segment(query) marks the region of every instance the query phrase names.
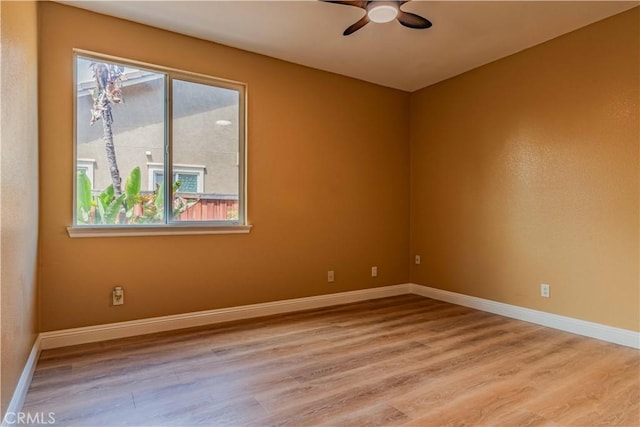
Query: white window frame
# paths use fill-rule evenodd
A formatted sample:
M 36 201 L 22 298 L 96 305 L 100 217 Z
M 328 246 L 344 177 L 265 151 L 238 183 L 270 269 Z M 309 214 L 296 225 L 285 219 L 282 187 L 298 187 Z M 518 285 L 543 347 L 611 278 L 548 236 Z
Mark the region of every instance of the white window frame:
M 165 164 L 154 171 L 163 169 L 164 177 L 172 176 L 176 173 L 198 174 L 198 193 L 204 193 L 204 177 L 205 167 L 198 165 L 172 165 L 172 146 L 171 123 L 172 117 L 171 88 L 173 79 L 209 85 L 239 91 L 239 153 L 238 220 L 228 221 L 197 221 L 192 222 L 167 220 L 165 224 L 141 225 L 91 225 L 77 224 L 76 211 L 76 196 L 77 192 L 75 175 L 77 172 L 74 166 L 73 193 L 73 225 L 66 228 L 70 237 L 103 237 L 190 234 L 226 234 L 247 233 L 251 230 L 247 217 L 246 160 L 246 113 L 247 109 L 246 94 L 246 84 L 166 67 L 140 62 L 74 48 L 73 62 L 74 78 L 74 137 L 77 129 L 76 104 L 76 94 L 84 89 L 77 84 L 76 67 L 77 56 L 101 61 L 113 62 L 141 70 L 162 73 L 166 76 L 166 92 L 168 99 L 166 105 L 166 121 Z M 85 159 L 77 159 L 77 139 L 73 139 L 74 165 L 81 165 L 77 162 Z M 93 187 L 94 164 L 80 167 L 87 167 Z M 149 164 L 149 186 L 153 185 L 153 164 Z M 165 189 L 165 200 L 172 200 L 170 192 L 172 186 L 168 185 Z M 165 208 L 170 212 L 171 207 L 169 202 Z

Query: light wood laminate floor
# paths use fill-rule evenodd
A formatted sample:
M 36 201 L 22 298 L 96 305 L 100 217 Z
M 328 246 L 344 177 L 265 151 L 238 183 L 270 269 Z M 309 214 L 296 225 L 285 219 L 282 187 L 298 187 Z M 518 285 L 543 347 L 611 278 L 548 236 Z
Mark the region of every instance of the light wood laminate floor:
M 101 426 L 133 425 L 156 426 L 228 425 L 239 426 L 437 426 L 441 425 L 552 426 L 640 425 L 640 351 L 413 295 L 407 295 L 271 317 L 43 351 L 30 387 L 23 412 L 55 412 L 56 425 Z

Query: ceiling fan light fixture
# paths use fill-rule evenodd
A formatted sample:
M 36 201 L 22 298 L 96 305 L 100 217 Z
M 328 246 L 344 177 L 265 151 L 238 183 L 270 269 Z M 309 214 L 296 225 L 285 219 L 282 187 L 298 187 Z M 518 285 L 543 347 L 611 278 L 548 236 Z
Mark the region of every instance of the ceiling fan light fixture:
M 427 19 L 419 15 L 401 10 L 400 6 L 411 0 L 395 0 L 391 1 L 383 0 L 359 1 L 327 0 L 320 0 L 320 1 L 355 7 L 365 10 L 366 14 L 357 21 L 344 30 L 343 36 L 348 36 L 361 29 L 370 22 L 379 23 L 386 23 L 395 20 L 400 24 L 405 27 L 413 29 L 426 29 L 431 27 L 432 23 Z
M 384 23 L 389 22 L 393 20 L 397 17 L 398 13 L 398 9 L 397 8 L 387 4 L 377 5 L 369 9 L 367 13 L 369 18 L 372 22 L 379 23 Z

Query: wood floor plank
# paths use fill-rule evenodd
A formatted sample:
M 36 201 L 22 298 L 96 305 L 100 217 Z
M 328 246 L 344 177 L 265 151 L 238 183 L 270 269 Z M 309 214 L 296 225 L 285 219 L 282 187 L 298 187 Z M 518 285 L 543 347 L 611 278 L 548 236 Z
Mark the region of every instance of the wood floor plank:
M 85 426 L 401 426 L 473 425 L 482 426 L 543 426 L 640 425 L 640 351 L 413 295 L 400 296 L 223 324 L 42 351 L 23 410 L 33 412 L 55 412 L 56 425 Z

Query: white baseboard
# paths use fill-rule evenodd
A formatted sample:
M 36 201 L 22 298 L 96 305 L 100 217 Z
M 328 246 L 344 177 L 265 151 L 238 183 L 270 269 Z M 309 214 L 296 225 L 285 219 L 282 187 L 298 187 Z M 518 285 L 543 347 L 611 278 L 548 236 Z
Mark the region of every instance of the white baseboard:
M 568 317 L 466 295 L 415 284 L 401 284 L 390 286 L 256 304 L 180 314 L 122 322 L 62 330 L 41 333 L 38 338 L 39 349 L 48 349 L 179 329 L 298 311 L 406 294 L 410 293 L 533 323 L 634 348 L 640 349 L 640 333 Z
M 415 284 L 409 284 L 410 292 L 414 294 L 480 310 L 561 330 L 597 339 L 634 348 L 640 349 L 640 332 L 623 329 L 563 316 L 526 308 L 475 297 Z
M 22 410 L 26 397 L 38 360 L 41 348 L 41 340 L 40 336 L 37 336 L 15 389 L 11 400 L 3 417 L 1 425 L 3 427 L 15 424 L 14 420 L 8 418 L 8 415 L 13 416 Z
M 387 297 L 406 294 L 410 293 L 410 284 L 404 284 L 396 285 L 286 300 L 218 309 L 121 322 L 40 333 L 41 349 L 48 349 L 120 338 L 212 324 L 310 309 Z

